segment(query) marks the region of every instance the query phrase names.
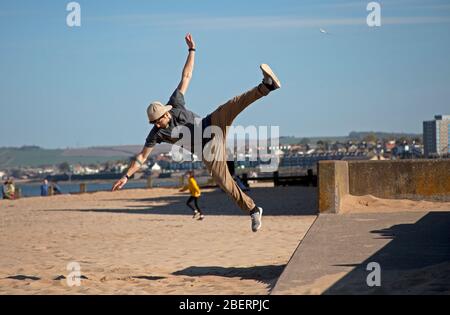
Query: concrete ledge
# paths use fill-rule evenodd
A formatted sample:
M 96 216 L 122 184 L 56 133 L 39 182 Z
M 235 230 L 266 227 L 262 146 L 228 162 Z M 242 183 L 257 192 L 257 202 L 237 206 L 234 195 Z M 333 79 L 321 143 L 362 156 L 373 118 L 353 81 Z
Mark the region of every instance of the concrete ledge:
M 447 234 L 450 229 L 450 212 L 417 212 L 409 213 L 401 212 L 399 213 L 381 213 L 351 214 L 343 216 L 320 214 L 296 250 L 271 292 L 272 295 L 303 294 L 450 294 L 450 239 Z M 367 270 L 368 264 L 377 262 L 381 267 L 381 287 L 369 287 L 366 281 L 371 270 Z
M 319 190 L 319 212 L 324 213 L 338 213 L 340 209 L 342 197 L 347 194 L 349 194 L 349 178 L 348 163 L 345 161 L 320 161 L 318 165 L 318 176 L 319 180 L 318 184 Z
M 348 163 L 349 175 L 349 192 L 353 195 L 360 196 L 370 194 L 379 198 L 393 199 L 398 198 L 412 199 L 450 201 L 450 159 L 422 159 L 420 160 L 384 161 L 352 161 Z
M 339 213 L 343 196 L 349 194 L 357 196 L 372 195 L 379 198 L 390 199 L 413 199 L 437 201 L 450 201 L 450 159 L 423 159 L 419 160 L 385 161 L 320 161 L 318 165 L 318 184 L 319 190 L 318 197 L 319 213 Z

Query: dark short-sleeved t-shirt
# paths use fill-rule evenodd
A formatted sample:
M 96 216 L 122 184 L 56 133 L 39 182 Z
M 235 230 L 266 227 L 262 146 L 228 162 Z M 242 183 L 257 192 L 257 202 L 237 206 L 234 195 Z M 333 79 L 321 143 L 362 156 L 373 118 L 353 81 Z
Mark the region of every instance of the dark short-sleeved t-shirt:
M 154 147 L 157 143 L 166 142 L 174 144 L 183 138 L 182 128 L 178 137 L 174 137 L 173 131 L 178 126 L 184 126 L 189 129 L 191 136 L 191 142 L 190 140 L 191 148 L 186 148 L 193 152 L 194 144 L 194 132 L 199 132 L 198 127 L 201 133 L 207 125 L 210 125 L 210 116 L 202 120 L 198 115 L 186 109 L 184 97 L 180 90 L 176 89 L 172 94 L 167 104 L 172 106 L 172 109 L 169 111 L 172 117 L 167 128 L 163 129 L 156 126 L 153 127 L 146 139 L 145 146 L 148 147 Z M 197 131 L 193 130 L 197 128 Z

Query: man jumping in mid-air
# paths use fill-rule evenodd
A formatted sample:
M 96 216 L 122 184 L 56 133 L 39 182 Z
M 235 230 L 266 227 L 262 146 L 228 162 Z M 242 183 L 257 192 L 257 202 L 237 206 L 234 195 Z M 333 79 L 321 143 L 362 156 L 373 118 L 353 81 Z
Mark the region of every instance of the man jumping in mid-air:
M 227 167 L 226 144 L 227 127 L 231 125 L 236 116 L 249 105 L 270 92 L 281 87 L 280 82 L 268 65 L 262 63 L 260 67 L 263 73 L 262 83 L 241 95 L 234 97 L 201 120 L 201 131 L 210 130 L 221 130 L 221 136 L 216 131 L 210 139 L 201 138 L 202 152 L 210 152 L 210 154 L 202 154 L 202 159 L 217 184 L 237 203 L 240 208 L 251 216 L 251 226 L 254 233 L 261 227 L 263 209 L 257 206 L 251 198 L 245 194 L 233 179 Z M 149 122 L 154 125 L 147 138 L 143 149 L 135 158 L 124 176 L 114 184 L 112 191 L 120 189 L 126 184 L 128 180 L 143 164 L 147 159 L 156 143 L 166 142 L 174 144 L 180 141 L 180 132 L 173 132 L 179 127 L 186 127 L 192 130 L 193 126 L 198 124 L 199 116 L 186 109 L 185 105 L 184 96 L 187 90 L 193 73 L 195 54 L 195 43 L 190 33 L 185 38 L 189 51 L 180 82 L 165 106 L 159 102 L 153 102 L 148 106 L 147 111 Z M 195 144 L 189 149 L 193 152 Z M 192 138 L 191 142 L 196 141 Z

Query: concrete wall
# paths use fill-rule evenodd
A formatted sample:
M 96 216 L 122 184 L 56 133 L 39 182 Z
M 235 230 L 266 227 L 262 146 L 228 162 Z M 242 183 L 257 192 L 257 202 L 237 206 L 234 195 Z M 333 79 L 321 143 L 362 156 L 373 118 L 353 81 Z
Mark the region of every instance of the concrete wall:
M 349 193 L 349 176 L 348 165 L 346 161 L 320 161 L 318 165 L 318 182 L 319 192 L 318 196 L 319 200 L 319 208 L 320 212 L 329 213 L 338 213 L 340 208 L 342 197 Z
M 380 198 L 407 198 L 414 199 L 445 200 L 450 197 L 450 159 L 438 160 L 434 159 L 426 160 L 377 161 L 349 161 L 348 165 L 349 173 L 349 190 L 350 194 L 359 196 L 370 194 Z
M 341 197 L 347 193 L 358 196 L 370 194 L 380 198 L 393 199 L 403 198 L 412 199 L 450 201 L 450 159 L 437 160 L 433 159 L 427 160 L 378 161 L 320 161 L 318 170 L 319 204 L 319 212 L 339 213 Z

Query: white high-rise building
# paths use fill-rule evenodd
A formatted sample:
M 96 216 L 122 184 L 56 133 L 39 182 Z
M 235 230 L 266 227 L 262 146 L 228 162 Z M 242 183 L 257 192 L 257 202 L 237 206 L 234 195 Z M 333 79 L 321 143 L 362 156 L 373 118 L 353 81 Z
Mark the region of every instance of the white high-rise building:
M 424 153 L 427 158 L 431 154 L 441 155 L 450 153 L 450 115 L 436 115 L 435 120 L 423 122 L 423 131 Z

